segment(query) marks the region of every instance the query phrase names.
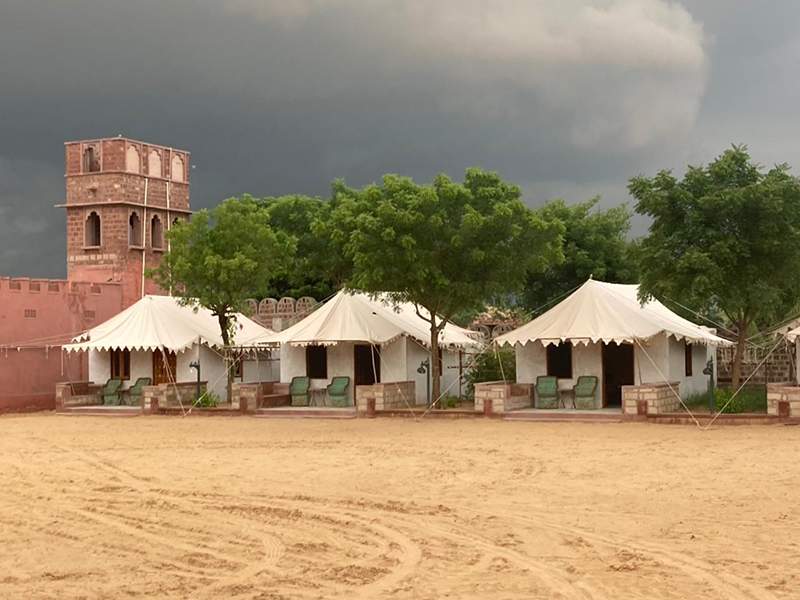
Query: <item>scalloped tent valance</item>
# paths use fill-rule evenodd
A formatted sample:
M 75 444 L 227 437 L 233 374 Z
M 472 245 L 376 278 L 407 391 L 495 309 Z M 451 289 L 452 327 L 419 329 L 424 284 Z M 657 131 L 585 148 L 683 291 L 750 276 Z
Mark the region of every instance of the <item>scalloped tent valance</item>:
M 207 309 L 181 306 L 176 298 L 168 296 L 154 296 L 148 295 L 114 317 L 72 340 L 74 343 L 63 346 L 69 352 L 96 350 L 152 350 L 161 349 L 181 353 L 195 344 L 202 344 L 215 348 L 224 348 L 217 318 Z M 250 345 L 254 339 L 273 332 L 242 314 L 237 314 L 233 337 L 234 344 L 241 346 Z
M 729 341 L 717 336 L 708 329 L 697 325 L 679 316 L 655 299 L 641 305 L 638 299 L 638 285 L 612 284 L 590 279 L 559 304 L 529 323 L 513 331 L 498 337 L 495 341 L 498 345 L 522 345 L 537 341 L 546 346 L 568 341 L 574 344 L 581 343 L 586 345 L 598 342 L 631 343 L 647 341 L 657 335 L 664 334 L 696 344 L 713 345 L 732 345 Z
M 428 347 L 430 338 L 429 324 L 417 314 L 413 304 L 404 303 L 397 306 L 385 300 L 371 298 L 366 294 L 342 290 L 320 308 L 298 323 L 281 332 L 264 336 L 255 341 L 264 344 L 289 344 L 293 346 L 322 345 L 333 345 L 344 342 L 353 342 L 377 344 L 386 344 L 402 336 L 408 336 Z M 476 339 L 477 334 L 450 323 L 446 323 L 439 341 L 443 348 L 460 348 L 477 347 L 482 344 Z

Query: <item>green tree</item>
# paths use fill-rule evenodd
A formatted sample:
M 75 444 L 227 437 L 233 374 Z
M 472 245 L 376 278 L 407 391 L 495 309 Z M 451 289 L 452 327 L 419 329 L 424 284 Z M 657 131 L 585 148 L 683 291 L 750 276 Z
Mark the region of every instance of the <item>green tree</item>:
M 270 214 L 272 229 L 294 240 L 297 250 L 292 261 L 280 272 L 276 272 L 272 279 L 266 283 L 257 295 L 262 296 L 295 296 L 310 295 L 320 299 L 326 298 L 340 289 L 352 272 L 352 261 L 344 254 L 343 245 L 354 227 L 346 209 L 336 211 L 341 203 L 352 197 L 353 192 L 338 180 L 333 182 L 331 199 L 327 201 L 320 198 L 295 195 L 264 199 L 259 202 Z
M 328 297 L 341 286 L 342 281 L 335 281 L 335 274 L 331 273 L 329 267 L 331 262 L 329 241 L 325 233 L 317 233 L 313 228 L 314 223 L 327 221 L 331 211 L 330 203 L 318 197 L 311 197 L 300 195 L 291 195 L 276 198 L 268 197 L 258 202 L 270 214 L 270 225 L 276 233 L 280 233 L 293 241 L 296 249 L 291 261 L 287 261 L 283 268 L 275 271 L 269 281 L 264 281 L 256 293 L 256 297 L 281 296 L 290 296 L 295 297 L 309 295 L 321 300 Z
M 564 226 L 559 222 L 546 220 L 523 204 L 519 187 L 503 182 L 496 174 L 473 168 L 467 170 L 463 185 L 440 174 L 432 185 L 418 185 L 409 178 L 385 175 L 381 185 L 372 184 L 357 193 L 352 192 L 339 209 L 346 213 L 342 218 L 355 226 L 344 245 L 354 264 L 350 287 L 371 292 L 388 292 L 394 301 L 407 301 L 415 304 L 419 316 L 430 324 L 430 346 L 433 357 L 438 354 L 440 332 L 448 320 L 461 311 L 481 305 L 495 296 L 521 291 L 528 271 L 540 271 L 561 258 L 560 244 Z M 432 360 L 432 398 L 440 397 L 439 361 Z
M 642 297 L 661 296 L 678 301 L 695 310 L 721 311 L 738 334 L 732 374 L 733 389 L 739 389 L 742 356 L 751 326 L 784 316 L 800 295 L 800 181 L 788 173 L 788 165 L 779 165 L 766 172 L 751 160 L 745 146 L 733 146 L 707 166 L 690 167 L 680 182 L 668 171 L 662 171 L 652 178 L 641 176 L 630 179 L 629 190 L 636 202 L 636 211 L 654 219 L 638 250 Z
M 596 279 L 614 283 L 630 283 L 636 281 L 635 259 L 630 252 L 631 245 L 627 239 L 632 214 L 626 205 L 605 209 L 598 209 L 599 196 L 586 202 L 570 205 L 561 199 L 550 201 L 537 210 L 546 221 L 561 220 L 566 228 L 563 247 L 564 261 L 550 266 L 542 273 L 529 276 L 522 297 L 522 304 L 529 311 L 538 311 L 542 306 L 574 289 L 592 276 Z
M 207 308 L 217 317 L 223 341 L 227 349 L 235 343 L 235 313 L 246 310 L 246 300 L 251 296 L 255 282 L 268 280 L 283 268 L 293 251 L 292 242 L 275 234 L 270 225 L 270 216 L 253 198 L 246 196 L 228 199 L 211 211 L 202 210 L 194 214 L 189 223 L 179 223 L 167 233 L 169 251 L 165 253 L 158 268 L 149 271 L 149 275 L 163 288 L 179 298 L 182 305 Z M 228 369 L 228 398 L 231 398 L 232 369 Z M 229 350 L 225 358 L 230 359 Z

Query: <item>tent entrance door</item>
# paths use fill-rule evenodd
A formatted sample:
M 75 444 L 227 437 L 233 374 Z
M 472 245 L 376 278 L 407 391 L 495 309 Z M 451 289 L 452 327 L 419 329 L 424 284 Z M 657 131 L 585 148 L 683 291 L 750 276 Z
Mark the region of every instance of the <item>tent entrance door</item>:
M 165 356 L 159 348 L 153 351 L 153 363 L 152 367 L 153 377 L 153 385 L 158 385 L 164 383 L 174 383 L 176 380 L 176 370 L 177 362 L 175 352 L 167 351 Z M 166 356 L 166 361 L 164 357 Z
M 602 348 L 603 378 L 603 406 L 621 406 L 622 400 L 622 385 L 634 385 L 634 347 L 630 344 L 604 344 Z
M 380 357 L 378 348 L 372 345 L 358 344 L 354 346 L 354 381 L 356 386 L 363 385 L 371 385 L 375 383 L 380 383 L 381 379 L 380 374 Z

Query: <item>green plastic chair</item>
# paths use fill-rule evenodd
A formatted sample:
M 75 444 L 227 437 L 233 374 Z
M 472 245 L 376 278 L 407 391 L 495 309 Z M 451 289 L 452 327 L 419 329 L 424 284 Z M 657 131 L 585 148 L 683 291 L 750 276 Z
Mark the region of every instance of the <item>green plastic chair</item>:
M 350 382 L 349 376 L 332 377 L 331 384 L 327 386 L 327 391 L 331 402 L 331 406 L 342 407 L 348 406 L 348 389 Z
M 119 389 L 122 384 L 122 380 L 118 379 L 109 379 L 103 390 L 103 405 L 119 406 L 121 399 Z
M 309 391 L 310 385 L 310 378 L 306 376 L 307 377 L 293 377 L 290 388 L 290 393 L 293 406 L 308 406 L 310 402 L 310 395 Z
M 596 408 L 595 393 L 599 379 L 595 376 L 580 376 L 576 384 L 573 388 L 575 407 L 579 409 L 591 410 Z
M 542 409 L 554 409 L 558 408 L 557 386 L 557 378 L 554 376 L 537 376 L 536 391 L 538 401 L 536 407 Z
M 136 383 L 129 390 L 129 402 L 131 406 L 141 406 L 142 402 L 142 387 L 151 385 L 151 378 L 147 377 L 142 377 L 137 379 Z

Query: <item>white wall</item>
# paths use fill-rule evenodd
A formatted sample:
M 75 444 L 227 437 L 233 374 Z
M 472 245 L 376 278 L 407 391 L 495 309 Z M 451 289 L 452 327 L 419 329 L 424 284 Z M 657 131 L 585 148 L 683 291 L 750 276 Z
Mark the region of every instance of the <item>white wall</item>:
M 596 406 L 600 407 L 602 403 L 602 354 L 601 343 L 591 343 L 587 345 L 577 343 L 572 346 L 572 376 L 569 385 L 575 385 L 579 376 L 596 376 L 598 380 L 598 385 L 595 392 Z M 545 346 L 536 340 L 523 346 L 519 345 L 515 346 L 516 356 L 517 376 L 517 383 L 536 383 L 538 376 L 547 376 L 547 358 Z
M 670 376 L 669 363 L 669 345 L 666 335 L 658 335 L 651 339 L 643 342 L 634 344 L 634 369 L 635 381 L 637 385 L 662 382 Z
M 294 377 L 306 376 L 305 348 L 294 346 L 287 344 L 281 344 L 279 370 L 281 382 L 290 383 Z
M 245 383 L 260 382 L 278 381 L 280 376 L 279 369 L 279 362 L 276 356 L 270 356 L 268 352 L 260 352 L 256 361 L 252 353 L 246 354 L 246 360 L 243 361 L 242 379 L 240 381 Z
M 131 351 L 130 356 L 130 377 L 128 381 L 123 381 L 120 390 L 126 390 L 133 386 L 140 377 L 152 377 L 152 352 L 148 351 Z M 94 382 L 103 385 L 111 378 L 110 351 L 103 351 L 89 350 L 89 379 Z
M 405 378 L 395 380 L 411 381 L 415 382 L 415 396 L 417 405 L 427 404 L 427 374 L 416 372 L 422 362 L 431 358 L 430 351 L 419 343 L 412 339 L 402 338 L 406 348 L 406 367 Z M 440 381 L 441 393 L 446 396 L 459 396 L 459 351 L 442 349 L 442 372 Z M 465 353 L 462 357 L 462 367 L 466 367 L 471 360 Z
M 546 376 L 546 351 L 544 346 L 538 341 L 533 341 L 523 345 L 518 344 L 514 346 L 516 362 L 516 382 L 521 383 L 536 383 L 538 376 Z
M 176 353 L 176 381 L 180 383 L 195 382 L 198 376 L 189 367 L 190 363 L 199 360 L 201 367 L 201 378 L 208 383 L 208 389 L 217 394 L 222 402 L 227 402 L 227 381 L 224 361 L 221 355 L 204 345 L 194 345 L 183 352 Z M 131 367 L 130 380 L 123 382 L 121 389 L 127 389 L 135 384 L 139 377 L 152 377 L 152 351 L 131 351 Z M 92 381 L 103 384 L 110 378 L 110 351 L 89 351 L 89 376 Z M 257 366 L 255 361 L 245 361 L 243 381 L 249 382 L 278 380 L 273 374 L 278 371 L 277 362 L 261 361 Z M 303 373 L 305 373 L 304 354 L 303 352 Z
M 110 365 L 110 351 L 100 351 L 90 350 L 88 359 L 89 369 L 89 380 L 97 384 L 103 385 L 111 378 Z
M 573 344 L 572 355 L 572 380 L 575 384 L 580 376 L 593 376 L 597 377 L 598 384 L 595 390 L 595 407 L 602 408 L 603 371 L 602 364 L 602 343 L 592 343 L 585 345 L 581 343 Z
M 227 402 L 227 379 L 225 363 L 222 357 L 213 350 L 205 346 L 196 346 L 192 349 L 178 355 L 178 382 L 189 381 L 196 381 L 197 375 L 189 370 L 188 363 L 198 359 L 198 349 L 201 371 L 201 380 L 207 382 L 207 389 L 218 395 L 222 403 Z
M 401 337 L 396 340 L 381 347 L 381 362 L 380 366 L 381 382 L 415 381 L 416 404 L 423 404 L 427 403 L 426 375 L 417 373 L 420 362 L 430 357 L 429 351 L 416 342 L 405 337 Z M 352 405 L 354 390 L 354 343 L 344 342 L 333 346 L 328 346 L 328 378 L 324 380 L 312 380 L 311 388 L 325 388 L 334 376 L 348 376 L 352 382 L 347 394 Z M 293 377 L 306 376 L 305 348 L 283 344 L 281 348 L 280 369 L 280 381 L 290 383 Z M 443 351 L 443 359 L 442 392 L 450 386 L 448 394 L 458 395 L 458 352 Z
M 679 341 L 670 336 L 669 341 L 669 352 L 670 356 L 669 363 L 670 372 L 669 376 L 670 381 L 680 381 L 680 394 L 682 398 L 697 393 L 702 393 L 708 391 L 708 376 L 702 373 L 708 359 L 715 354 L 707 345 L 692 345 L 692 376 L 688 378 L 685 374 L 685 341 Z
M 348 402 L 353 405 L 354 369 L 354 343 L 344 342 L 336 345 L 327 346 L 327 379 L 311 379 L 311 389 L 319 389 L 327 387 L 333 377 L 342 376 L 350 377 L 350 385 L 348 389 Z M 306 348 L 282 343 L 280 358 L 280 382 L 290 383 L 294 377 L 305 377 L 307 372 L 306 363 Z
M 407 362 L 407 346 L 410 342 L 404 337 L 400 337 L 392 342 L 381 346 L 380 351 L 380 360 L 381 382 L 400 382 L 409 380 L 407 374 L 408 367 Z

